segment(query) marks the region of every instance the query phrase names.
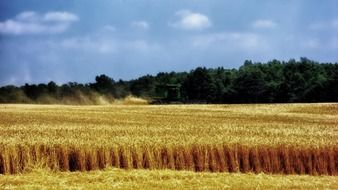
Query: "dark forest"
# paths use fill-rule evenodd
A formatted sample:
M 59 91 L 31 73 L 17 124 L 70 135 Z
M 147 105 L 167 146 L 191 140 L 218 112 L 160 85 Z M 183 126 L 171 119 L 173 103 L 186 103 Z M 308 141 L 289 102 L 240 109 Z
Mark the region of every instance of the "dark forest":
M 95 103 L 94 99 L 98 96 L 102 96 L 110 100 L 121 98 L 131 95 L 148 99 L 155 103 L 169 102 L 192 103 L 280 103 L 303 102 L 338 102 L 338 63 L 320 63 L 304 58 L 300 58 L 300 60 L 295 60 L 283 61 L 273 60 L 266 63 L 254 62 L 246 60 L 242 66 L 237 69 L 226 69 L 222 67 L 214 68 L 197 67 L 189 72 L 161 72 L 154 76 L 150 75 L 142 76 L 137 79 L 128 81 L 120 80 L 116 81 L 112 78 L 103 74 L 95 77 L 95 82 L 84 84 L 74 82 L 58 85 L 52 81 L 46 84 L 26 84 L 19 87 L 11 85 L 0 87 L 0 103 L 54 103 L 77 104 Z M 170 89 L 173 85 L 176 91 L 170 94 Z

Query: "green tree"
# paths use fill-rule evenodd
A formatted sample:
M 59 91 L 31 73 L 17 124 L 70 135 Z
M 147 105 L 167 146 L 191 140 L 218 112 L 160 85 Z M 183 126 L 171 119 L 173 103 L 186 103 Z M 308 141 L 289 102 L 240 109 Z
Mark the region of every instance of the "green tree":
M 265 75 L 260 68 L 260 64 L 247 64 L 239 68 L 239 70 L 238 75 L 234 82 L 234 86 L 237 93 L 237 97 L 239 102 L 267 102 L 268 98 L 266 93 L 267 91 L 267 87 L 265 79 Z
M 187 100 L 194 101 L 202 101 L 213 102 L 215 98 L 216 86 L 212 78 L 208 72 L 209 71 L 205 68 L 198 67 L 198 68 L 191 72 L 187 77 L 183 84 L 183 88 L 187 97 Z
M 96 76 L 95 79 L 96 83 L 91 84 L 92 88 L 96 90 L 98 92 L 102 94 L 113 95 L 115 94 L 115 90 L 114 85 L 115 81 L 111 78 L 103 74 L 99 76 Z

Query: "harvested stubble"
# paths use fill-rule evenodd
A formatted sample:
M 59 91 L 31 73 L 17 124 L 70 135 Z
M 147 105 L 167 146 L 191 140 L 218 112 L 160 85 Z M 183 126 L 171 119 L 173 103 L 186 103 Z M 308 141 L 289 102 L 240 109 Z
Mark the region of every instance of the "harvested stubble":
M 224 173 L 195 172 L 187 171 L 161 170 L 148 170 L 136 169 L 127 170 L 112 168 L 107 168 L 103 170 L 98 170 L 87 172 L 54 172 L 46 168 L 35 167 L 24 173 L 13 175 L 0 176 L 0 189 L 23 189 L 27 190 L 46 189 L 91 189 L 95 190 L 100 189 L 125 190 L 136 189 L 145 189 L 149 190 L 158 189 L 172 190 L 181 189 L 203 190 L 210 189 L 218 190 L 223 189 L 270 189 L 296 189 L 298 190 L 338 189 L 338 176 L 320 176 L 298 175 L 267 175 L 262 173 L 258 174 Z
M 337 139 L 338 117 L 334 112 L 326 112 L 327 109 L 338 108 L 338 104 L 292 104 L 290 105 L 230 105 L 156 106 L 46 106 L 2 105 L 0 111 L 1 122 L 0 127 L 0 173 L 8 174 L 20 172 L 38 163 L 56 170 L 66 171 L 103 169 L 109 166 L 128 169 L 137 168 L 186 170 L 197 171 L 228 172 L 258 172 L 287 174 L 338 175 L 338 143 Z

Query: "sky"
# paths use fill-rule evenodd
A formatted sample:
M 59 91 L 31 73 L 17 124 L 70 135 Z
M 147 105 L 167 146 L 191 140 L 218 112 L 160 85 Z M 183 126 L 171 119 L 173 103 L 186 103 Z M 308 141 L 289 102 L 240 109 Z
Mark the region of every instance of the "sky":
M 14 0 L 0 0 L 0 85 L 22 85 L 26 83 L 37 83 L 54 81 L 60 84 L 72 81 L 85 83 L 94 81 L 96 75 L 105 74 L 116 80 L 120 79 L 127 80 L 134 79 L 147 74 L 155 75 L 159 72 L 182 71 L 189 71 L 199 66 L 204 66 L 210 68 L 220 67 L 229 68 L 238 68 L 246 60 L 251 60 L 255 62 L 266 62 L 273 59 L 283 60 L 296 59 L 304 57 L 321 62 L 338 62 L 338 0 L 173 0 Z

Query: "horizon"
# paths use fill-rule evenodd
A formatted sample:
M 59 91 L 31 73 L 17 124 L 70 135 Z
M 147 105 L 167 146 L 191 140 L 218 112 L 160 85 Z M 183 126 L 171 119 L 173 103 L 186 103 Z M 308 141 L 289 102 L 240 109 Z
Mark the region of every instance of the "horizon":
M 264 63 L 274 59 L 285 61 L 306 57 L 314 61 L 338 63 L 338 1 L 328 0 L 321 2 L 313 0 L 281 0 L 275 1 L 259 0 L 247 2 L 243 0 L 237 1 L 233 0 L 205 2 L 200 0 L 194 0 L 157 2 L 152 0 L 132 1 L 114 1 L 102 0 L 98 2 L 77 0 L 70 2 L 66 0 L 44 2 L 33 0 L 28 0 L 23 3 L 19 0 L 0 1 L 0 86 L 45 83 L 51 81 L 62 84 L 72 81 L 82 83 L 92 82 L 96 75 L 104 74 L 114 79 L 131 80 L 148 74 L 155 75 L 160 72 L 188 72 L 196 67 L 237 69 L 247 60 Z

